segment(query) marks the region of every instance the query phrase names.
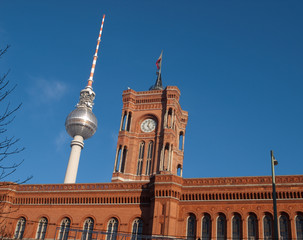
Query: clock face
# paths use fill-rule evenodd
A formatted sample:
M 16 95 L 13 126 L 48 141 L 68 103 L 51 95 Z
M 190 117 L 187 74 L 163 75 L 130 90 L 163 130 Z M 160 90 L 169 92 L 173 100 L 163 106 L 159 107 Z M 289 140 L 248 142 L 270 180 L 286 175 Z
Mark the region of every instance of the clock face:
M 152 132 L 154 129 L 155 131 L 156 123 L 153 119 L 147 119 L 145 120 L 141 123 L 141 130 L 144 132 Z

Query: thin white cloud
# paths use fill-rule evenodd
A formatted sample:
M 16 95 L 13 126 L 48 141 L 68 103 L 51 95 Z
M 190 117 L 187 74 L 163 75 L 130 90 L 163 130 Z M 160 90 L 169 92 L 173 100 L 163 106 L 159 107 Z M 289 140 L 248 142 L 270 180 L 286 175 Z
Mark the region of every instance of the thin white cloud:
M 65 130 L 62 130 L 59 134 L 55 140 L 56 150 L 59 151 L 63 148 L 66 148 L 66 146 L 69 140 L 69 137 Z
M 41 103 L 48 103 L 61 100 L 62 96 L 63 97 L 67 90 L 67 85 L 63 82 L 56 80 L 50 80 L 43 78 L 33 78 L 32 76 L 33 83 L 29 89 L 27 91 L 30 97 L 36 104 Z

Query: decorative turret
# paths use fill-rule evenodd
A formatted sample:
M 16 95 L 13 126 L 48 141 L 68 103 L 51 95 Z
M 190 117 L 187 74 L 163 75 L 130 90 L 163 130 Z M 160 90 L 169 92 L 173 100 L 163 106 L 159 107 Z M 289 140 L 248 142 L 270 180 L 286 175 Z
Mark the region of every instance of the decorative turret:
M 71 143 L 71 151 L 67 168 L 64 183 L 75 183 L 77 174 L 81 151 L 84 146 L 83 140 L 87 139 L 93 136 L 97 129 L 97 120 L 95 116 L 92 111 L 94 103 L 93 102 L 95 98 L 95 93 L 92 88 L 93 78 L 96 63 L 97 59 L 97 55 L 101 38 L 105 16 L 103 15 L 102 23 L 97 42 L 97 45 L 93 60 L 91 71 L 87 86 L 80 92 L 80 98 L 75 110 L 70 113 L 66 119 L 65 124 L 66 130 L 73 139 Z

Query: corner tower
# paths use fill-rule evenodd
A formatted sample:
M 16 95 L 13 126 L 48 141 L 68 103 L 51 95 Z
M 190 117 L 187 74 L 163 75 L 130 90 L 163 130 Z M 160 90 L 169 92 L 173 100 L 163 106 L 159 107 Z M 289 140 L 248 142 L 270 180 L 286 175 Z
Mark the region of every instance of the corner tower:
M 148 91 L 137 92 L 131 89 L 125 90 L 122 95 L 123 104 L 121 120 L 118 138 L 112 182 L 129 181 L 148 181 L 150 177 L 156 174 L 172 174 L 182 176 L 183 161 L 184 155 L 184 146 L 185 134 L 188 117 L 187 111 L 182 110 L 179 102 L 180 96 L 180 90 L 175 86 L 168 86 L 164 89 L 162 88 L 161 75 L 159 70 L 157 80 L 155 85 Z

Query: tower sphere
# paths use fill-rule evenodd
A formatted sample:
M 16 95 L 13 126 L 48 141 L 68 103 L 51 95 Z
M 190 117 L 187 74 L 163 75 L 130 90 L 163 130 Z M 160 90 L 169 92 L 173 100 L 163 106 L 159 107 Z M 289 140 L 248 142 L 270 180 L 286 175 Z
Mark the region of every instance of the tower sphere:
M 66 130 L 71 137 L 78 135 L 82 136 L 84 140 L 89 138 L 94 135 L 97 129 L 97 119 L 90 108 L 84 107 L 78 107 L 70 113 L 67 117 L 65 123 Z

